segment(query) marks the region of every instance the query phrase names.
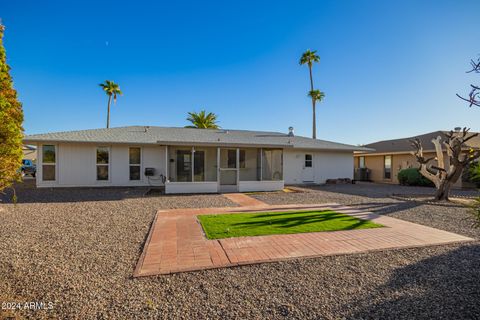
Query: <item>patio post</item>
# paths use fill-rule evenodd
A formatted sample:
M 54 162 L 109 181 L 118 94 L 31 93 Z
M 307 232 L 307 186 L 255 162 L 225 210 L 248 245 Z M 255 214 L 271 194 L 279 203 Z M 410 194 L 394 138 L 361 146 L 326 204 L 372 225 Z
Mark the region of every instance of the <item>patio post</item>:
M 217 191 L 220 191 L 220 147 L 217 147 Z
M 240 159 L 239 160 L 240 154 L 240 150 L 238 147 L 236 150 L 236 184 L 238 189 L 239 183 L 239 175 L 240 171 L 239 167 Z
M 191 177 L 192 175 L 191 179 L 191 182 L 194 182 L 194 159 L 195 149 L 192 145 L 191 150 Z
M 260 148 L 260 181 L 263 181 L 263 148 Z
M 166 144 L 165 149 L 165 185 L 167 181 L 168 180 L 169 180 L 169 162 L 168 147 Z

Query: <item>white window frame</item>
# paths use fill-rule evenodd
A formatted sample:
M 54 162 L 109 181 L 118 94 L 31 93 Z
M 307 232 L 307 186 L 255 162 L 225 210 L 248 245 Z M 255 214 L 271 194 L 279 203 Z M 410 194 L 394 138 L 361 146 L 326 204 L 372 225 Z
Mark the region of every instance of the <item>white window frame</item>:
M 111 181 L 111 148 L 108 146 L 97 146 L 95 149 L 95 164 L 96 162 L 95 169 L 95 178 L 97 183 L 106 183 Z M 101 164 L 97 163 L 97 153 L 99 148 L 104 148 L 108 150 L 108 164 Z M 106 180 L 99 180 L 98 177 L 98 172 L 97 170 L 98 166 L 107 166 L 108 170 L 108 179 Z
M 309 153 L 304 155 L 304 168 L 313 168 L 313 154 L 312 154 Z M 312 158 L 309 160 L 307 160 L 307 155 L 308 155 Z M 310 166 L 307 166 L 307 162 L 310 162 Z
M 383 179 L 386 180 L 392 180 L 393 172 L 392 173 L 393 165 L 393 156 L 391 155 L 385 155 L 383 159 Z M 389 175 L 388 179 L 386 176 L 387 169 L 386 164 L 386 162 L 387 156 L 390 160 Z
M 128 148 L 128 152 L 129 162 L 128 171 L 129 181 L 142 181 L 143 177 L 142 172 L 143 149 L 141 147 L 133 146 Z M 130 149 L 134 149 L 132 148 L 139 149 L 140 151 L 140 163 L 138 164 L 134 164 L 130 163 Z M 130 174 L 130 168 L 133 167 L 139 167 L 140 173 L 139 179 L 131 179 Z
M 366 160 L 365 156 L 359 156 L 359 168 L 366 168 L 365 162 L 366 164 Z
M 41 177 L 42 182 L 51 183 L 55 183 L 58 179 L 58 169 L 57 165 L 58 161 L 58 150 L 57 145 L 53 144 L 42 144 L 41 147 Z M 55 162 L 53 163 L 45 163 L 44 160 L 44 156 L 43 147 L 45 146 L 52 146 L 54 147 L 55 157 Z M 51 180 L 44 180 L 43 177 L 44 172 L 43 167 L 45 165 L 50 166 L 54 166 L 55 175 L 55 179 Z

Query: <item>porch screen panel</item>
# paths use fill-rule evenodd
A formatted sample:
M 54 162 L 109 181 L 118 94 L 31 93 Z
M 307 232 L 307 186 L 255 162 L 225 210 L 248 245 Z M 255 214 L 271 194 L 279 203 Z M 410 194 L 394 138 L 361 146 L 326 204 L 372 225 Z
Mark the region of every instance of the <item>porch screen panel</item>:
M 191 182 L 192 180 L 192 155 L 191 150 L 177 150 L 176 153 L 176 181 L 181 182 Z
M 240 156 L 239 181 L 258 181 L 260 177 L 258 170 L 259 166 L 258 153 L 258 149 L 250 148 L 240 149 Z
M 202 150 L 204 153 L 204 180 L 201 181 L 217 182 L 217 148 L 203 148 L 199 150 Z M 197 160 L 195 157 L 195 165 L 196 167 Z
M 221 172 L 220 179 L 220 184 L 223 185 L 236 185 L 237 183 L 237 171 L 235 170 L 225 170 Z
M 262 176 L 262 180 L 270 181 L 277 180 L 283 180 L 283 150 L 279 149 L 263 149 Z
M 198 182 L 202 182 L 205 181 L 205 151 L 203 150 L 196 150 L 194 153 L 194 181 Z
M 236 149 L 221 149 L 220 152 L 220 164 L 221 168 L 235 169 L 236 167 L 236 160 L 237 162 L 236 153 Z

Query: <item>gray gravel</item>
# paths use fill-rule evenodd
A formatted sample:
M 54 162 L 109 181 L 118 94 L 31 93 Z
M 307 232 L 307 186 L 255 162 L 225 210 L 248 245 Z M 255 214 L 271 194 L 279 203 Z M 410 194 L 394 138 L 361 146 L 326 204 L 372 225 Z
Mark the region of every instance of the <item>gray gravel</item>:
M 146 318 L 223 319 L 227 318 L 356 319 L 381 319 L 444 318 L 478 319 L 480 314 L 480 243 L 399 250 L 283 262 L 136 279 L 131 277 L 156 208 L 227 206 L 234 204 L 217 195 L 143 197 L 138 189 L 79 189 L 74 191 L 19 188 L 20 204 L 2 204 L 0 232 L 0 301 L 54 301 L 54 309 L 46 311 L 15 311 L 15 315 L 32 318 L 115 319 Z M 255 196 L 270 203 L 336 202 L 358 206 L 369 206 L 380 213 L 443 228 L 479 238 L 479 232 L 470 227 L 466 210 L 457 207 L 419 206 L 388 198 L 391 189 L 375 186 L 366 198 L 362 185 L 350 186 L 325 186 L 294 194 L 263 194 Z

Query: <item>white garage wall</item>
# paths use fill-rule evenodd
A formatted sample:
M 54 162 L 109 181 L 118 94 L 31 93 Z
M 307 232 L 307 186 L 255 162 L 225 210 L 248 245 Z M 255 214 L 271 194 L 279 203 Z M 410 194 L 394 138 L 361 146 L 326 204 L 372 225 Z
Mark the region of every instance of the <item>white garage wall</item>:
M 326 179 L 345 178 L 353 179 L 353 167 L 354 161 L 353 156 L 353 152 L 341 152 L 321 151 L 314 152 L 306 150 L 290 149 L 284 149 L 284 176 L 285 184 L 302 184 L 302 174 L 305 158 L 305 154 L 313 154 L 314 183 L 325 183 Z
M 42 181 L 41 168 L 41 144 L 39 147 L 37 186 L 42 187 L 83 187 L 106 186 L 138 186 L 159 185 L 160 181 L 158 179 L 160 174 L 165 174 L 165 146 L 144 146 L 132 145 L 78 144 L 56 144 L 56 156 L 57 160 L 56 177 L 56 181 Z M 96 151 L 97 147 L 110 147 L 110 154 L 109 181 L 96 181 Z M 141 163 L 141 180 L 133 181 L 129 180 L 129 147 L 140 147 L 142 160 Z M 147 166 L 155 169 L 155 175 L 150 181 L 144 175 L 144 170 Z

